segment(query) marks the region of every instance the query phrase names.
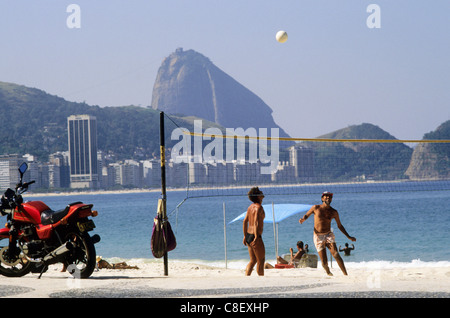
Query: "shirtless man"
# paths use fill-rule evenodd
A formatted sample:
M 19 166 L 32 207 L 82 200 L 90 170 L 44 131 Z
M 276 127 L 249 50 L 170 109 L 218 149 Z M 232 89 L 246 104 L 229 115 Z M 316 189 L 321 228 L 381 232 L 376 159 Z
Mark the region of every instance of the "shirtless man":
M 265 195 L 261 192 L 258 187 L 253 187 L 248 193 L 248 197 L 253 203 L 249 206 L 243 222 L 243 231 L 244 235 L 243 244 L 247 246 L 249 251 L 250 261 L 247 266 L 245 272 L 246 276 L 250 276 L 256 263 L 256 271 L 259 276 L 264 276 L 265 251 L 265 247 L 261 236 L 263 232 L 263 223 L 265 216 L 265 212 L 261 204 Z
M 333 194 L 329 192 L 324 192 L 322 195 L 322 205 L 314 205 L 299 221 L 301 225 L 311 214 L 314 214 L 314 243 L 321 259 L 322 265 L 328 275 L 333 276 L 329 269 L 327 260 L 326 247 L 330 250 L 333 256 L 337 262 L 344 275 L 348 275 L 343 261 L 339 254 L 335 241 L 335 237 L 331 229 L 331 222 L 334 218 L 338 227 L 343 234 L 350 240 L 354 242 L 356 238 L 349 236 L 344 227 L 340 221 L 338 212 L 330 206 L 332 200 Z
M 352 246 L 353 247 L 349 247 L 348 243 L 345 243 L 345 247 L 341 249 L 341 246 L 339 246 L 339 252 L 342 252 L 343 251 L 345 256 L 350 256 L 351 252 L 351 250 L 354 250 L 355 248 L 353 243 Z

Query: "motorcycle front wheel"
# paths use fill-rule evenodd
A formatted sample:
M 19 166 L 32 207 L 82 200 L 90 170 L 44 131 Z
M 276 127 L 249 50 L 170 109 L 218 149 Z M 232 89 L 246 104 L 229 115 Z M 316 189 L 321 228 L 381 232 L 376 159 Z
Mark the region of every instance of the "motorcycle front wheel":
M 8 252 L 9 248 L 8 245 L 4 247 L 0 247 L 0 274 L 7 277 L 21 277 L 27 274 L 31 271 L 32 267 L 32 263 L 27 260 L 19 255 L 15 255 L 12 259 Z
M 91 239 L 88 233 L 71 233 L 66 236 L 66 241 L 71 242 L 74 247 L 72 251 L 69 252 L 64 263 L 67 270 L 74 278 L 80 278 L 82 279 L 90 277 L 94 270 L 96 265 L 96 252 L 94 244 Z

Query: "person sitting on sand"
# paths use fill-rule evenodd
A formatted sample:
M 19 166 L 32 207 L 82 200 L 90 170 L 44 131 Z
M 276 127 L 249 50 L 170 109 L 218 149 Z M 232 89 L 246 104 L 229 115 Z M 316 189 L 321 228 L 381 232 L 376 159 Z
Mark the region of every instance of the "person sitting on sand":
M 125 262 L 116 263 L 111 264 L 104 260 L 103 260 L 101 256 L 97 256 L 97 268 L 100 269 L 104 268 L 109 269 L 140 269 L 136 266 L 131 266 L 129 265 Z
M 297 251 L 295 255 L 294 256 L 293 249 L 294 248 L 290 248 L 290 256 L 291 258 L 289 262 L 287 261 L 283 258 L 279 256 L 278 255 L 277 262 L 279 264 L 289 264 L 294 265 L 299 262 L 301 258 L 305 253 L 305 251 L 303 247 L 303 243 L 302 241 L 298 241 L 297 244 Z
M 293 249 L 294 248 L 290 248 L 290 261 L 286 261 L 283 257 L 278 256 L 277 259 L 277 264 L 285 264 L 294 265 L 294 267 L 297 267 L 298 263 L 303 255 L 305 254 L 305 252 L 302 241 L 298 241 L 297 244 L 297 251 L 295 255 L 294 256 Z M 266 263 L 265 264 L 265 268 L 268 269 L 273 268 L 272 264 Z

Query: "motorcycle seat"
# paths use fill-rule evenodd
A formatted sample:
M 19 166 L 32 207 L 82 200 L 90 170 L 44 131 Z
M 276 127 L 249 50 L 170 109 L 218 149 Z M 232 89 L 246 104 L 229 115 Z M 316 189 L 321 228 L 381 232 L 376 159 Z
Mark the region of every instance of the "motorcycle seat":
M 75 202 L 69 204 L 63 209 L 55 211 L 51 210 L 47 210 L 42 212 L 41 215 L 41 224 L 44 225 L 48 225 L 53 224 L 59 221 L 65 216 L 67 215 L 69 211 L 71 206 L 77 204 L 82 203 L 80 202 Z

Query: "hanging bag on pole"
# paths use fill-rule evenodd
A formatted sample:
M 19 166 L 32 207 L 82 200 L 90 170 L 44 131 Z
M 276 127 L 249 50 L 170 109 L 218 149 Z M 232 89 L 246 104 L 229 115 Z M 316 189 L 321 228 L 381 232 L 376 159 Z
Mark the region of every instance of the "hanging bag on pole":
M 152 232 L 151 243 L 152 254 L 157 258 L 163 257 L 165 253 L 172 250 L 176 247 L 177 243 L 169 222 L 162 219 L 162 202 L 160 199 L 158 202 L 158 210 L 156 218 L 154 218 L 154 223 Z
M 164 238 L 163 227 L 162 221 L 161 214 L 162 201 L 160 199 L 158 202 L 158 206 L 157 215 L 154 219 L 151 241 L 151 246 L 152 254 L 157 258 L 161 258 L 164 254 L 166 250 L 166 243 Z
M 167 252 L 175 249 L 177 244 L 175 236 L 173 232 L 170 224 L 168 220 L 165 222 L 167 223 L 166 227 L 167 233 L 165 233 L 166 242 L 167 244 L 166 249 L 167 247 Z
M 160 258 L 164 255 L 166 248 L 166 244 L 163 233 L 162 223 L 159 216 L 154 219 L 153 232 L 152 230 L 151 245 L 152 253 L 156 258 Z

